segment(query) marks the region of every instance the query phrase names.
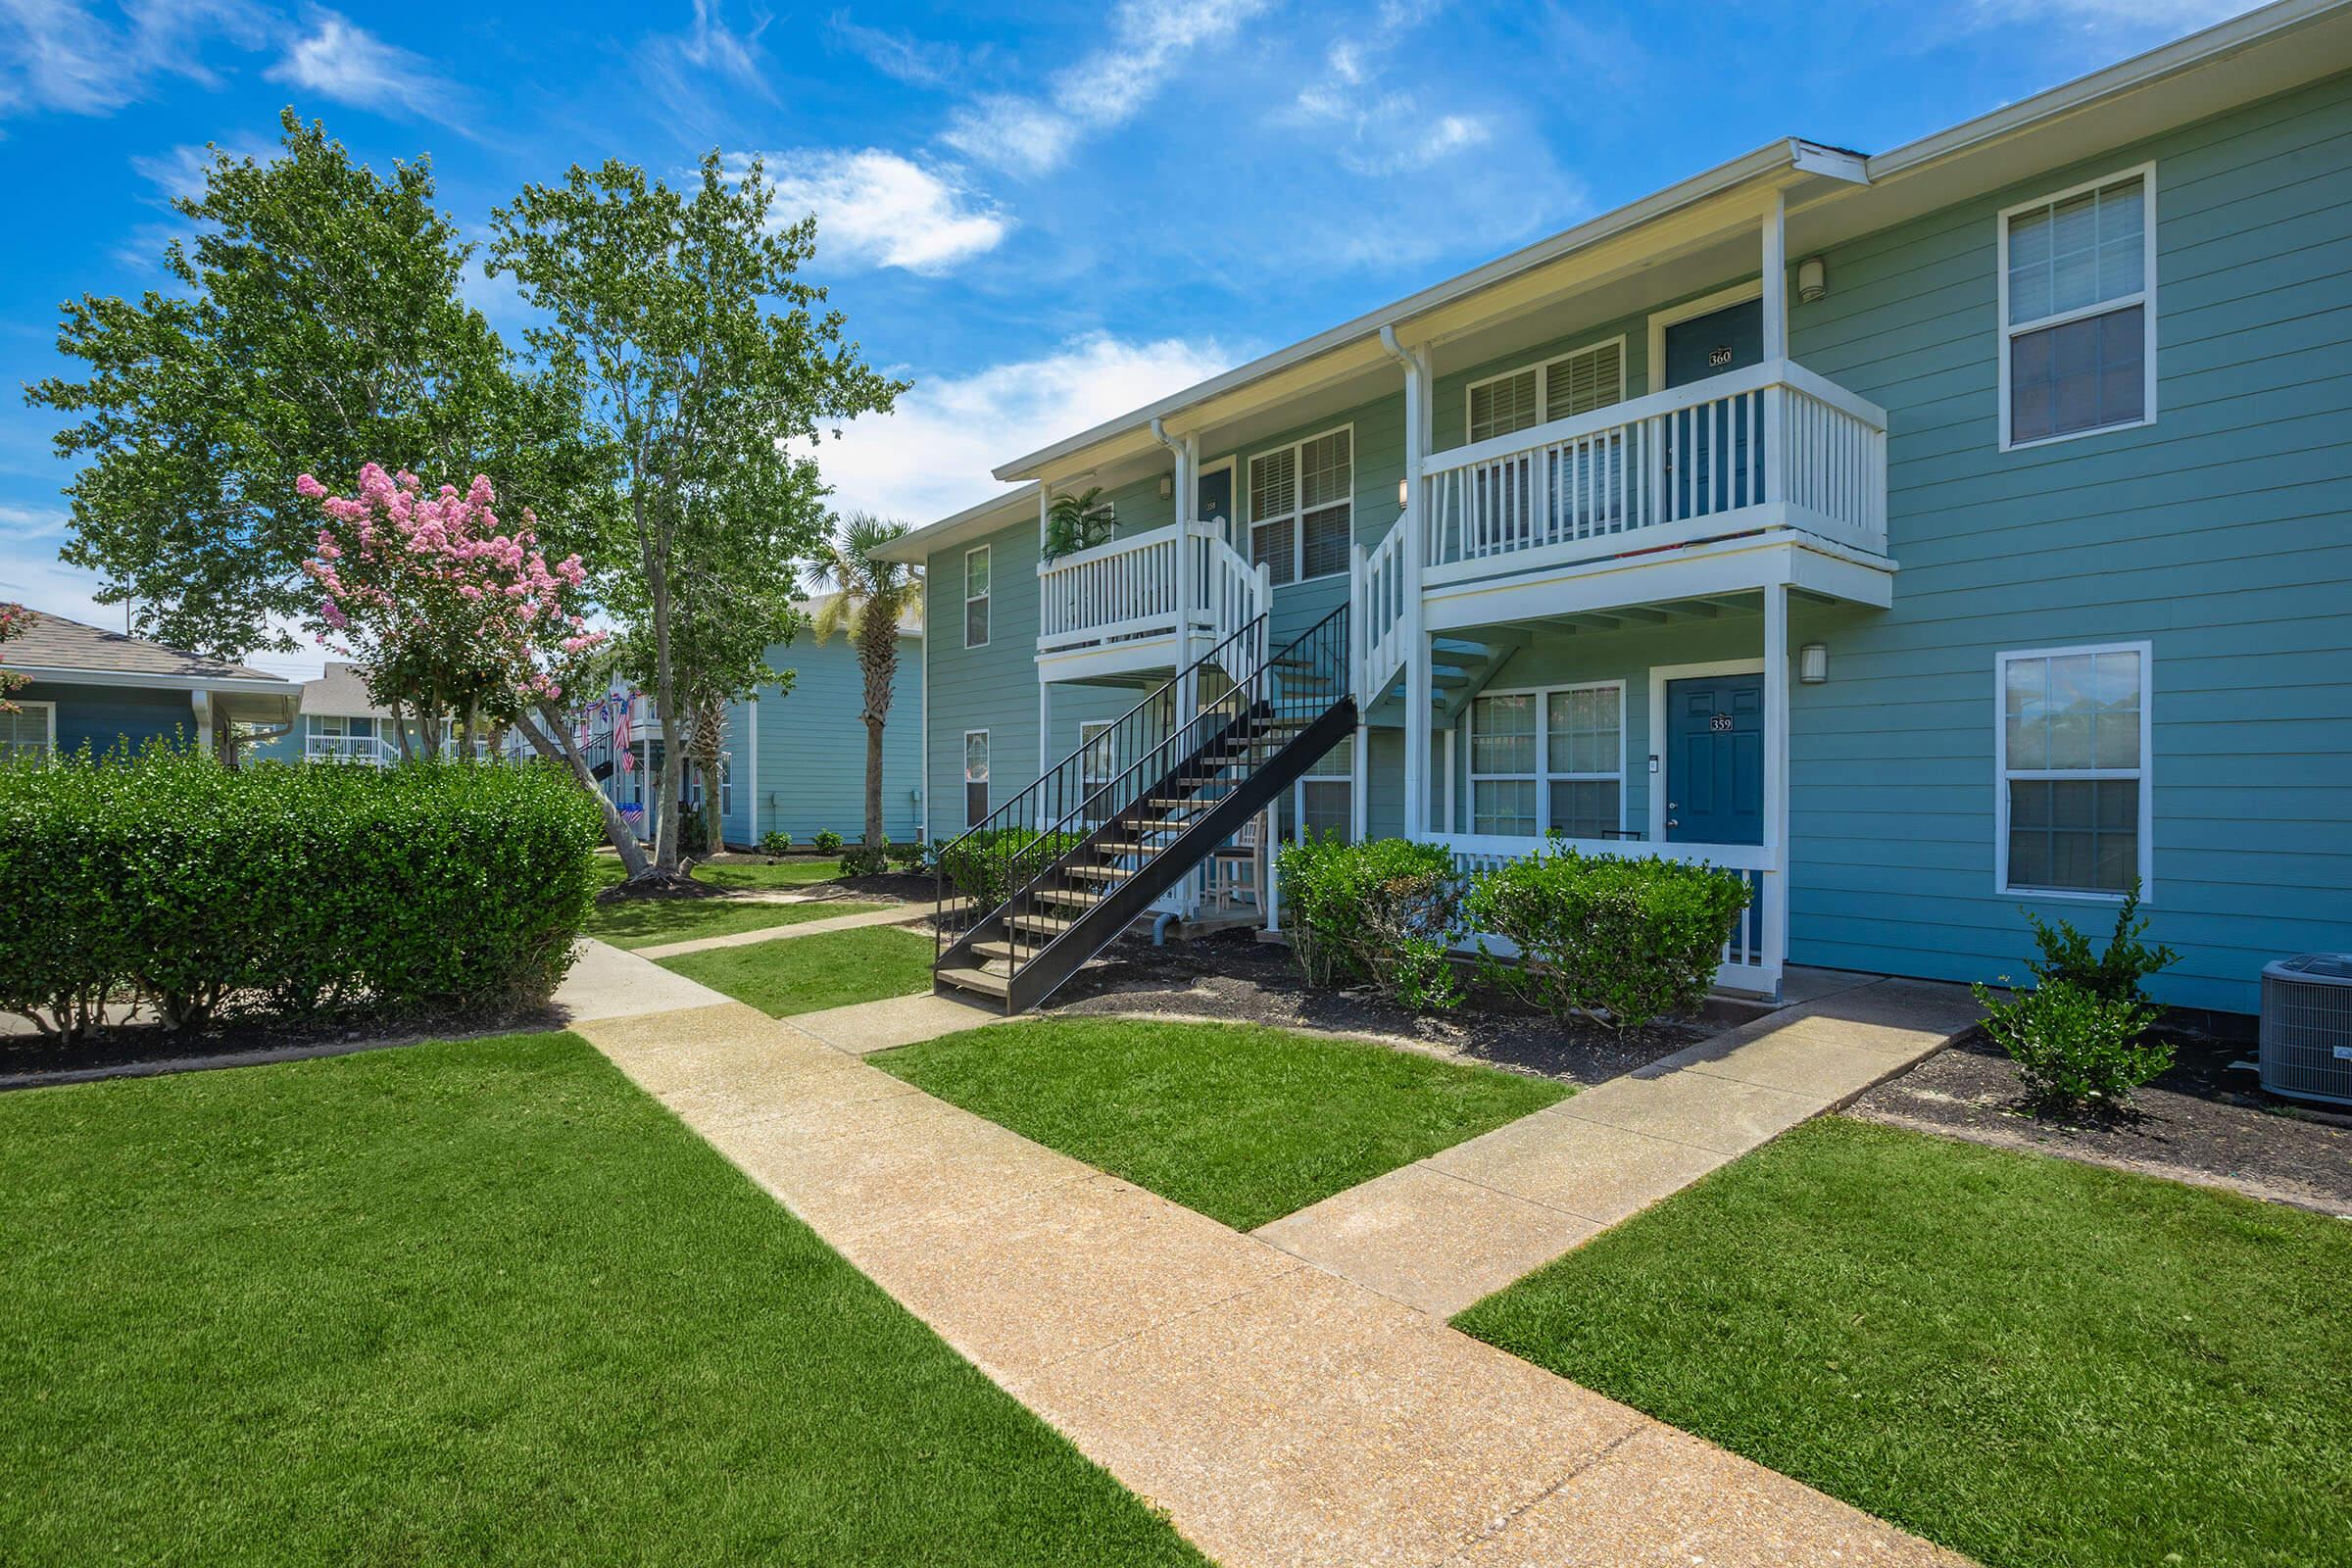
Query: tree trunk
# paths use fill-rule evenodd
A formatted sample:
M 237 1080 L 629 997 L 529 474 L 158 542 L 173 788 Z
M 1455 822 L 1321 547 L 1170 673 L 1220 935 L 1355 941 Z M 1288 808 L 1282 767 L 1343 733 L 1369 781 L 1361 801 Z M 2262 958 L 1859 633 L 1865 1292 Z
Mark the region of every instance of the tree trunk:
M 870 600 L 862 609 L 857 634 L 864 690 L 864 719 L 867 729 L 865 775 L 865 843 L 869 849 L 880 849 L 886 841 L 883 819 L 884 734 L 898 656 L 898 608 L 895 602 Z
M 679 874 L 677 807 L 681 795 L 683 753 L 678 741 L 682 731 L 676 701 L 676 683 L 670 645 L 669 594 L 665 571 L 658 568 L 648 573 L 655 634 L 656 701 L 663 744 L 657 793 L 658 828 L 655 847 L 655 870 L 667 877 Z
M 405 708 L 401 703 L 395 702 L 389 705 L 394 734 L 400 759 L 404 763 L 414 760 L 414 755 Z
M 600 804 L 609 842 L 612 844 L 631 879 L 646 875 L 652 866 L 632 829 L 601 788 L 573 741 L 569 728 L 552 704 L 541 703 L 540 712 L 547 734 L 525 714 L 516 722 L 527 743 L 548 760 L 566 763 L 575 779 Z
M 880 717 L 869 717 L 866 721 L 865 786 L 864 790 L 865 845 L 872 850 L 879 850 L 887 842 L 883 822 L 882 791 L 883 787 L 884 722 Z

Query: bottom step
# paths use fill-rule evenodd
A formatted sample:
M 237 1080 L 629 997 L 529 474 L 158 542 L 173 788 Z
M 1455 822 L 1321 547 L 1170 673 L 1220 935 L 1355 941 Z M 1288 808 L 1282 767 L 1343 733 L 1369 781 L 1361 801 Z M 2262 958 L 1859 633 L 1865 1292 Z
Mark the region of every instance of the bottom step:
M 1004 977 L 990 974 L 979 968 L 954 967 L 937 969 L 934 973 L 935 980 L 1001 1001 L 1008 996 L 1008 980 Z

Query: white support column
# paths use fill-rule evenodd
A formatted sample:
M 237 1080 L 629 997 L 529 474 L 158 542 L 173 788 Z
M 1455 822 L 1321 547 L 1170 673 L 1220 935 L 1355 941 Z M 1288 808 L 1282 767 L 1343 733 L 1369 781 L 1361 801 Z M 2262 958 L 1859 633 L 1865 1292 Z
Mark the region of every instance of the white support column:
M 1788 357 L 1788 303 L 1785 226 L 1785 193 L 1775 190 L 1761 225 L 1761 285 L 1763 348 L 1766 361 L 1783 361 Z M 1776 383 L 1763 390 L 1763 498 L 1768 506 L 1786 501 L 1786 389 Z
M 1404 835 L 1420 839 L 1429 832 L 1433 678 L 1431 645 L 1423 627 L 1422 573 L 1426 558 L 1423 477 L 1430 445 L 1430 367 L 1426 348 L 1409 349 L 1405 392 L 1406 475 L 1407 493 L 1402 553 L 1404 598 L 1401 629 L 1406 652 L 1405 723 Z
M 1440 831 L 1450 834 L 1458 831 L 1456 808 L 1456 742 L 1458 726 L 1448 726 L 1444 732 L 1443 765 L 1445 772 L 1443 788 L 1443 818 Z
M 211 756 L 214 750 L 214 737 L 212 694 L 202 689 L 191 691 L 192 726 L 198 750 L 201 755 Z
M 1777 975 L 1787 948 L 1788 893 L 1790 857 L 1788 840 L 1790 757 L 1788 625 L 1788 586 L 1783 581 L 1764 588 L 1764 755 L 1763 805 L 1765 847 L 1770 856 L 1762 946 L 1765 964 Z
M 1041 680 L 1039 685 L 1038 778 L 1042 781 L 1054 763 L 1051 745 L 1051 682 Z M 1041 830 L 1050 825 L 1045 818 L 1047 808 L 1047 792 L 1042 789 L 1039 793 L 1037 826 Z
M 1040 563 L 1044 561 L 1049 534 L 1052 503 L 1052 484 L 1041 479 L 1039 487 L 1038 540 Z M 993 593 L 993 560 L 991 583 Z

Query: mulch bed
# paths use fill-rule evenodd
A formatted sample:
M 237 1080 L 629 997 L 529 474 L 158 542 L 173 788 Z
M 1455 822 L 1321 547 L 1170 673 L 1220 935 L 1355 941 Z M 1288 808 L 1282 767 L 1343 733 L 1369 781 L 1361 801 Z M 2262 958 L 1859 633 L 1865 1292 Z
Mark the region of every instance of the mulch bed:
M 859 899 L 878 899 L 894 902 L 932 902 L 939 889 L 934 878 L 928 875 L 896 871 L 889 871 L 875 875 L 835 878 L 816 887 L 842 889 Z
M 264 1063 L 468 1037 L 543 1031 L 565 1027 L 562 1012 L 542 1005 L 491 1017 L 476 1013 L 404 1018 L 395 1025 L 354 1017 L 299 1023 L 276 1019 L 231 1020 L 200 1029 L 168 1030 L 151 1020 L 133 1020 L 104 1028 L 72 1045 L 39 1034 L 0 1034 L 0 1091 L 97 1077 Z
M 1582 1021 L 1565 1024 L 1475 984 L 1463 1006 L 1445 1014 L 1418 1014 L 1389 1004 L 1368 990 L 1317 991 L 1304 985 L 1286 947 L 1258 941 L 1249 932 L 1229 931 L 1152 948 L 1148 936 L 1124 935 L 1062 987 L 1042 1010 L 1051 1014 L 1116 1015 L 1179 1015 L 1407 1039 L 1436 1054 L 1592 1086 L 1647 1064 L 1743 1020 L 1745 1013 L 1664 1023 L 1623 1034 Z
M 2036 1115 L 2029 1108 L 2013 1062 L 1979 1030 L 1864 1095 L 1848 1111 L 1857 1117 L 2012 1149 L 2038 1152 L 2197 1184 L 2222 1186 L 2256 1197 L 2335 1213 L 2352 1213 L 2352 1118 L 2263 1094 L 2253 1073 L 2229 1066 L 2253 1054 L 2253 1044 L 2167 1026 L 2177 1053 L 2175 1067 L 2136 1093 L 2131 1109 L 2111 1114 Z

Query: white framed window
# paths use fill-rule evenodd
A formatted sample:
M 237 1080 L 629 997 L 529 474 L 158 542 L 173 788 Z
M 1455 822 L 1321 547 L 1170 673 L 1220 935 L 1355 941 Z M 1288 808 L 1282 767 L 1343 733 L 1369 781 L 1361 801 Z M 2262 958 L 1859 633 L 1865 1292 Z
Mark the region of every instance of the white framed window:
M 56 711 L 54 702 L 22 701 L 15 704 L 15 711 L 0 711 L 0 763 L 53 757 L 56 749 Z
M 1472 701 L 1468 726 L 1472 830 L 1476 834 L 1528 837 L 1557 832 L 1577 839 L 1616 835 L 1624 828 L 1625 685 L 1620 680 L 1479 695 Z
M 1084 721 L 1080 724 L 1080 793 L 1090 804 L 1098 792 L 1109 786 L 1117 777 L 1115 726 L 1113 720 Z
M 990 815 L 988 800 L 990 732 L 985 729 L 965 731 L 963 737 L 963 775 L 967 827 L 977 827 Z
M 2120 899 L 2137 878 L 2145 898 L 2152 892 L 2151 645 L 2143 642 L 2005 652 L 1996 657 L 1996 889 L 2002 893 Z
M 1613 405 L 1626 397 L 1624 336 L 1584 346 L 1548 360 L 1471 383 L 1465 390 L 1465 440 L 1473 443 Z
M 1346 736 L 1319 758 L 1294 785 L 1289 807 L 1292 839 L 1337 834 L 1343 840 L 1352 839 L 1353 749 L 1354 735 Z
M 2156 414 L 2156 266 L 2155 167 L 2151 163 L 2002 210 L 1997 219 L 2001 450 L 2153 423 Z
M 1271 582 L 1279 585 L 1346 572 L 1352 539 L 1352 426 L 1343 426 L 1250 459 L 1250 556 L 1253 564 L 1266 564 Z
M 964 648 L 973 649 L 987 646 L 990 640 L 990 597 L 992 547 L 984 545 L 966 551 L 964 565 Z

